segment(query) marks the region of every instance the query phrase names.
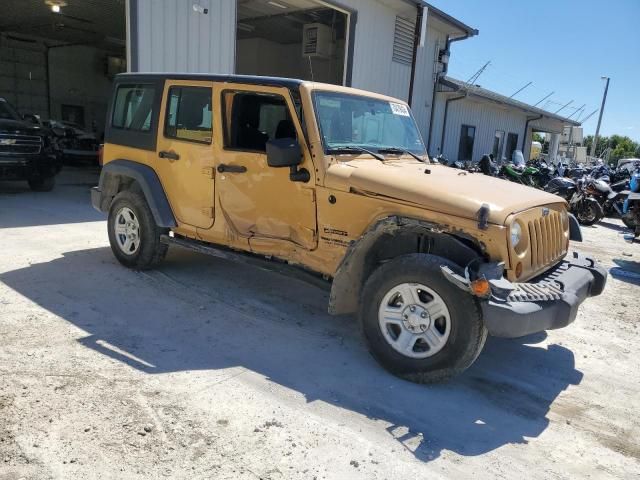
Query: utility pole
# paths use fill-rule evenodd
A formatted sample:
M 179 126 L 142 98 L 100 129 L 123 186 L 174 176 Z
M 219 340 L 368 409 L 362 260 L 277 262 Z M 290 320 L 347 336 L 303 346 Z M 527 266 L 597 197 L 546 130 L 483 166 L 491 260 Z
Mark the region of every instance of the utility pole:
M 604 92 L 601 106 L 596 130 L 591 150 L 591 157 L 595 156 L 596 149 L 601 123 L 602 118 L 609 86 L 610 78 L 602 76 L 601 79 L 606 79 L 606 84 Z

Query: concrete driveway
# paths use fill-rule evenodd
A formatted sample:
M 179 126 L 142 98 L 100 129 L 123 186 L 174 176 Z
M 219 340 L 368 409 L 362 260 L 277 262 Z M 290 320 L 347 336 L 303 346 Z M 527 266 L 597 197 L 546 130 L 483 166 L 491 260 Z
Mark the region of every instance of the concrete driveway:
M 476 364 L 459 378 L 440 386 L 419 386 L 398 379 L 383 371 L 366 352 L 353 317 L 330 317 L 326 312 L 327 294 L 304 283 L 261 270 L 173 248 L 159 270 L 135 273 L 118 265 L 109 248 L 104 217 L 90 207 L 88 188 L 97 183 L 97 172 L 66 169 L 52 193 L 32 193 L 22 184 L 0 183 L 0 479 L 99 478 L 333 479 L 466 478 L 630 478 L 640 475 L 640 285 L 628 272 L 640 271 L 640 245 L 623 242 L 621 224 L 614 219 L 584 231 L 586 242 L 573 247 L 598 258 L 608 268 L 618 268 L 602 296 L 588 301 L 571 327 L 517 340 L 490 339 Z

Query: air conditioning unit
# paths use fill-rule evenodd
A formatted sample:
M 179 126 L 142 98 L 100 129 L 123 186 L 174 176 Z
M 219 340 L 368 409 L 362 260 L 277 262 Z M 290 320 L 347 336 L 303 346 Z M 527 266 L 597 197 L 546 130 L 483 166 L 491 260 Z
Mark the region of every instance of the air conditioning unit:
M 302 56 L 307 57 L 330 58 L 333 54 L 333 33 L 331 27 L 318 23 L 314 23 L 310 24 L 304 24 L 303 29 Z

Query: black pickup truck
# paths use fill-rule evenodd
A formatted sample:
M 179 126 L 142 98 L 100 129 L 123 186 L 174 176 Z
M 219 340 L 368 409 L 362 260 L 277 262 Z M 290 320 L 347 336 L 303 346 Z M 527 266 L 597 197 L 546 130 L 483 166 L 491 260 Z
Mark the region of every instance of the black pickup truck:
M 26 180 L 33 191 L 49 191 L 53 189 L 55 182 L 55 177 L 61 169 L 61 152 L 58 147 L 53 133 L 48 129 L 24 120 L 15 109 L 4 99 L 0 97 L 0 181 L 9 180 Z

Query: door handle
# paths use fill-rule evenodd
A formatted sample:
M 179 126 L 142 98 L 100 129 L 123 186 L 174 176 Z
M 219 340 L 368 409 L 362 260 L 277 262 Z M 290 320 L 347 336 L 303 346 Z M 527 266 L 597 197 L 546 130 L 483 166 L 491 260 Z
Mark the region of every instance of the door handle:
M 218 173 L 244 173 L 248 170 L 245 166 L 220 164 L 217 168 Z
M 158 154 L 159 158 L 166 159 L 168 159 L 172 161 L 179 160 L 180 157 L 179 154 L 171 150 L 172 151 L 160 151 Z

